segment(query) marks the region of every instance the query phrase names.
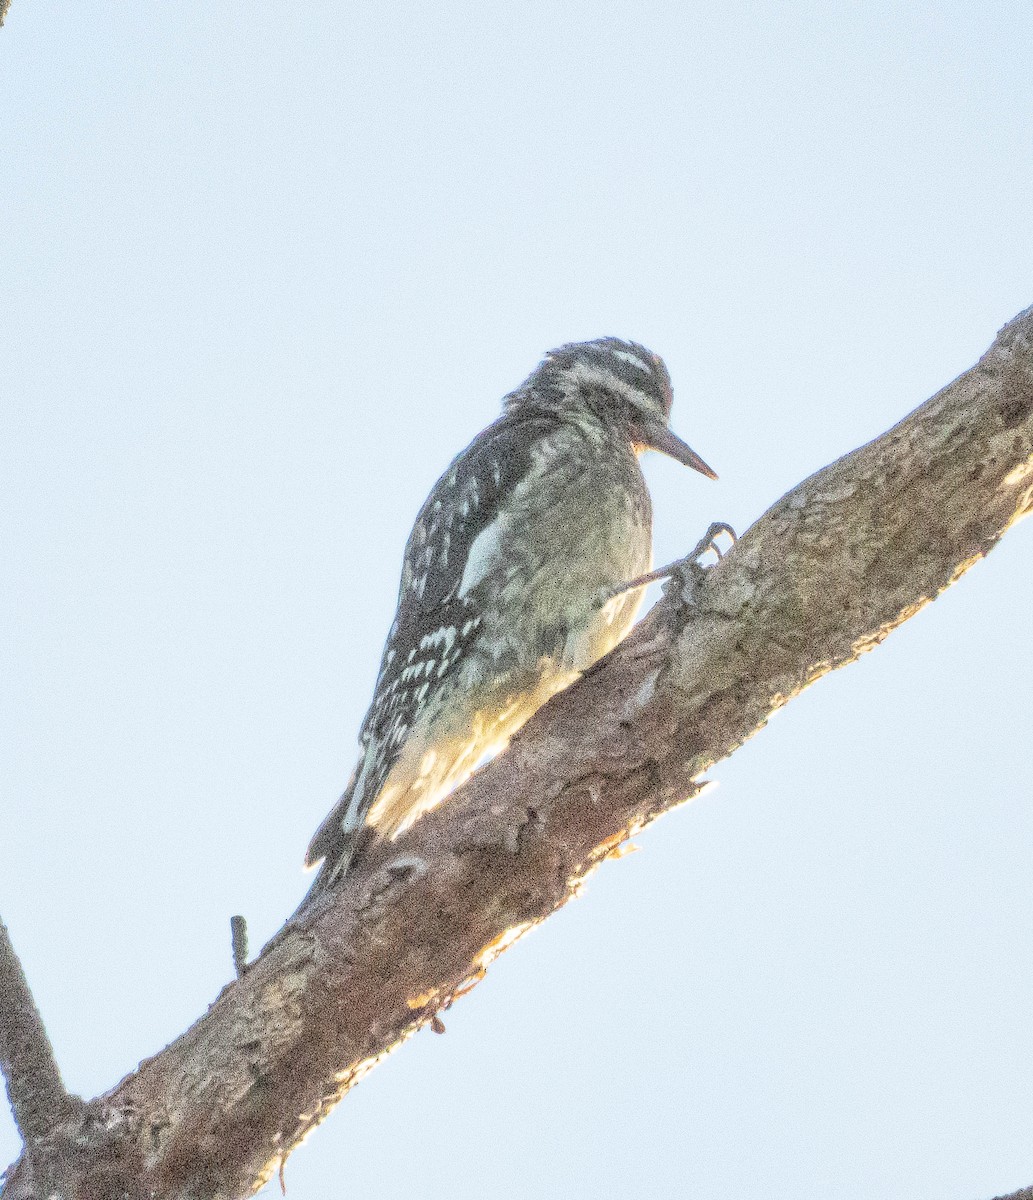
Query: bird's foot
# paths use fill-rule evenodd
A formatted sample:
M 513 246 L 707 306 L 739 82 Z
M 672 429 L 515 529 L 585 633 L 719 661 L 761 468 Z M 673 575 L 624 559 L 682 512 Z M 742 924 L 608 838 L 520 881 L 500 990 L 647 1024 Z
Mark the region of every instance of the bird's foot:
M 672 572 L 684 563 L 693 562 L 702 567 L 699 560 L 712 550 L 719 562 L 734 546 L 738 539 L 734 529 L 728 524 L 724 522 L 713 522 L 692 551 L 684 558 L 663 569 L 664 573 Z M 730 545 L 723 550 L 717 540 L 722 533 L 730 539 Z
M 627 592 L 676 575 L 685 580 L 687 575 L 695 575 L 705 569 L 701 561 L 707 553 L 713 552 L 718 562 L 733 548 L 737 540 L 737 536 L 734 530 L 729 524 L 722 522 L 714 522 L 688 555 L 665 566 L 654 570 L 629 582 L 610 589 L 606 589 L 601 603 L 605 603 L 617 596 Z M 723 534 L 731 539 L 731 545 L 723 549 L 717 539 Z
M 731 526 L 723 522 L 714 522 L 688 555 L 662 569 L 662 574 L 668 577 L 669 581 L 665 586 L 665 597 L 672 590 L 679 591 L 683 602 L 695 604 L 697 590 L 702 583 L 707 569 L 701 561 L 712 552 L 717 560 L 709 566 L 715 566 L 736 544 L 737 536 Z M 723 549 L 717 540 L 722 534 L 731 539 L 731 544 Z

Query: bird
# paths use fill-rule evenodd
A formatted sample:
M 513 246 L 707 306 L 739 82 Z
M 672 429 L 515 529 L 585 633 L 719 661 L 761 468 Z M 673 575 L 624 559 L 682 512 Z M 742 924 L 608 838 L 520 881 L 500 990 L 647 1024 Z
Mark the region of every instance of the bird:
M 673 394 L 664 360 L 638 343 L 605 337 L 552 349 L 522 384 L 503 398 L 503 413 L 448 465 L 420 510 L 404 551 L 396 614 L 388 634 L 370 707 L 361 726 L 358 761 L 343 794 L 310 841 L 305 866 L 322 865 L 309 896 L 332 888 L 373 842 L 396 839 L 466 779 L 480 763 L 500 750 L 537 709 L 613 648 L 631 629 L 643 592 L 630 584 L 650 568 L 652 557 L 652 503 L 637 459 L 644 450 L 659 451 L 715 480 L 718 476 L 669 426 Z

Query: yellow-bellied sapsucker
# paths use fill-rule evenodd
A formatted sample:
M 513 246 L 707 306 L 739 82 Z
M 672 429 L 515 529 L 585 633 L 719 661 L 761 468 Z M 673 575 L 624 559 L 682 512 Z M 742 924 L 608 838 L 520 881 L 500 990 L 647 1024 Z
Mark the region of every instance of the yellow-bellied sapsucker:
M 395 838 L 466 778 L 483 758 L 500 749 L 537 708 L 608 651 L 627 633 L 641 599 L 641 590 L 619 592 L 620 586 L 650 569 L 652 504 L 636 457 L 645 449 L 659 450 L 715 479 L 712 469 L 667 427 L 673 397 L 668 371 L 660 358 L 638 344 L 605 338 L 554 349 L 520 387 L 504 399 L 504 412 L 452 462 L 423 505 L 406 546 L 396 615 L 387 640 L 372 703 L 361 728 L 359 760 L 342 797 L 311 840 L 306 863 L 324 865 L 312 891 L 322 891 L 344 872 L 367 838 Z

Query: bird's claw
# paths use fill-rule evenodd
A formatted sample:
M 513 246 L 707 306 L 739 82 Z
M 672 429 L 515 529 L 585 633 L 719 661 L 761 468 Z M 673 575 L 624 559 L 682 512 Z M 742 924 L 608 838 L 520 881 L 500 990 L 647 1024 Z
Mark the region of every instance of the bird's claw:
M 691 562 L 698 562 L 707 552 L 713 551 L 719 561 L 732 549 L 738 540 L 734 529 L 728 524 L 724 522 L 713 522 L 692 551 L 678 563 Z M 723 551 L 719 545 L 717 539 L 722 534 L 726 534 L 731 540 L 731 545 Z M 672 567 L 678 566 L 677 562 Z
M 651 583 L 674 576 L 684 578 L 687 572 L 697 573 L 705 569 L 700 561 L 708 552 L 713 552 L 719 562 L 737 542 L 737 536 L 733 528 L 725 522 L 714 522 L 689 554 L 663 567 L 656 569 L 629 582 L 610 589 L 605 589 L 601 599 L 601 603 L 632 590 L 646 586 Z M 723 550 L 717 540 L 722 533 L 731 538 L 731 545 Z
M 663 573 L 669 577 L 669 581 L 665 588 L 665 595 L 673 585 L 680 588 L 684 600 L 692 602 L 696 589 L 701 583 L 707 569 L 701 561 L 707 554 L 712 552 L 719 563 L 736 544 L 737 536 L 733 528 L 725 522 L 713 522 L 689 554 L 663 569 Z M 722 533 L 731 538 L 731 545 L 723 550 L 717 540 Z

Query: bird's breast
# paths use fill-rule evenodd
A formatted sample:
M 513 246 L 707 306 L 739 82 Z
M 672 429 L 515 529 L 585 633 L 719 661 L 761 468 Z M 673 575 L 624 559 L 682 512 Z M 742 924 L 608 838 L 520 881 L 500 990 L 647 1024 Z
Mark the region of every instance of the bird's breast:
M 519 488 L 511 510 L 491 535 L 503 567 L 494 573 L 488 595 L 483 596 L 486 632 L 500 660 L 510 656 L 518 666 L 541 671 L 535 664 L 553 662 L 560 673 L 583 671 L 622 639 L 634 619 L 642 594 L 630 593 L 607 602 L 605 594 L 648 570 L 651 563 L 651 503 L 638 464 L 631 450 L 575 454 L 560 448 L 550 457 L 544 453 L 541 465 Z

